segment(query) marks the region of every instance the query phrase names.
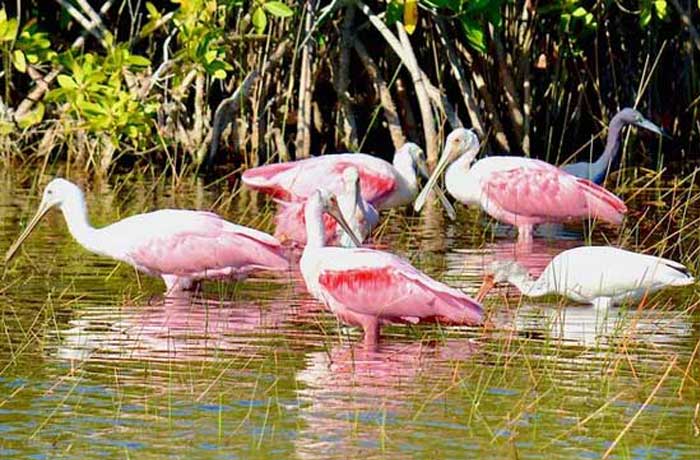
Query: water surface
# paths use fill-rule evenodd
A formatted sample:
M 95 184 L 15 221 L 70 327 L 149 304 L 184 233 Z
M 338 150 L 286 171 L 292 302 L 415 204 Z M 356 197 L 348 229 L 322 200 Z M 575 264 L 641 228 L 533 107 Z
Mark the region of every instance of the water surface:
M 4 272 L 0 289 L 0 457 L 29 458 L 459 458 L 600 458 L 614 443 L 611 458 L 658 459 L 696 459 L 700 451 L 700 372 L 697 363 L 700 323 L 694 288 L 656 295 L 641 310 L 635 305 L 603 311 L 558 299 L 522 300 L 513 289 L 497 289 L 486 302 L 494 329 L 400 326 L 385 328 L 383 345 L 374 353 L 361 348 L 359 331 L 345 327 L 307 294 L 297 271 L 279 276 L 260 275 L 242 283 L 209 283 L 202 295 L 192 299 L 162 299 L 162 282 L 136 273 L 130 267 L 88 253 L 72 241 L 60 213 L 51 212 Z M 561 250 L 589 242 L 618 241 L 617 231 L 574 227 L 537 241 L 533 255 L 519 253 L 507 228 L 494 228 L 482 214 L 460 207 L 458 222 L 446 222 L 436 208 L 421 217 L 394 211 L 373 244 L 401 254 L 431 275 L 474 295 L 479 286 L 482 267 L 495 258 L 517 258 L 536 274 Z M 179 184 L 117 178 L 87 192 L 92 223 L 102 225 L 131 214 L 164 207 L 212 208 L 234 221 L 270 230 L 272 207 L 266 200 L 193 181 Z M 0 249 L 3 253 L 35 210 L 41 191 L 10 176 L 0 176 Z M 655 197 L 638 196 L 629 208 L 642 209 L 623 232 L 627 246 L 644 240 L 665 212 L 646 205 Z M 667 249 L 679 258 L 693 250 L 682 243 Z M 669 222 L 661 231 L 670 233 L 684 222 Z

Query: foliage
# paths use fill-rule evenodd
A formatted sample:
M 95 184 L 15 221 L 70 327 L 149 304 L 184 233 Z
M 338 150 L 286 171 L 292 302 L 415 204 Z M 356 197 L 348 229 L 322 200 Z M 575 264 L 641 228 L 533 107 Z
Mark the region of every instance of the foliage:
M 138 73 L 150 65 L 150 61 L 145 57 L 132 54 L 123 46 L 118 46 L 111 49 L 106 57 L 91 53 L 76 57 L 70 52 L 61 55 L 58 60 L 66 72 L 59 75 L 57 79 L 59 87 L 49 93 L 47 100 L 68 105 L 69 122 L 92 133 L 102 133 L 108 136 L 114 144 L 118 144 L 121 139 L 127 139 L 135 145 L 142 144 L 147 139 L 151 129 L 151 121 L 158 107 L 158 103 L 145 101 L 134 96 Z
M 352 11 L 352 2 L 318 1 L 308 30 L 310 3 L 281 0 L 152 0 L 134 4 L 119 0 L 97 12 L 86 2 L 56 3 L 57 8 L 46 8 L 37 0 L 26 0 L 17 14 L 12 3 L 0 9 L 0 47 L 3 89 L 0 104 L 0 144 L 14 151 L 44 140 L 58 156 L 69 150 L 73 132 L 79 138 L 124 149 L 148 160 L 187 164 L 202 161 L 216 128 L 214 115 L 254 70 L 262 70 L 281 41 L 292 43 L 276 71 L 263 74 L 234 105 L 238 113 L 225 113 L 225 122 L 234 121 L 234 129 L 224 132 L 221 145 L 229 160 L 249 164 L 265 160 L 272 151 L 286 158 L 362 146 L 365 150 L 390 151 L 398 141 L 386 135 L 388 124 L 376 123 L 388 96 L 376 97 L 384 82 L 390 102 L 399 108 L 398 131 L 407 139 L 422 143 L 417 92 L 406 66 L 397 68 L 397 55 L 364 11 L 345 24 L 345 13 Z M 638 102 L 642 111 L 659 123 L 674 127 L 683 151 L 698 151 L 692 115 L 699 111 L 700 76 L 692 65 L 699 58 L 692 32 L 699 14 L 690 10 L 691 27 L 681 20 L 674 4 L 666 0 L 515 2 L 500 0 L 362 0 L 368 10 L 391 26 L 400 21 L 408 34 L 419 66 L 429 83 L 430 102 L 434 119 L 426 121 L 439 129 L 446 127 L 447 104 L 465 126 L 480 118 L 488 146 L 501 151 L 554 153 L 553 161 L 563 161 L 558 155 L 590 140 L 617 109 Z M 374 68 L 352 50 L 342 50 L 351 39 L 365 47 Z M 298 153 L 298 134 L 301 126 L 310 126 L 311 143 Z M 653 76 L 646 74 L 662 43 L 667 43 Z M 304 108 L 304 82 L 310 82 L 310 100 Z M 354 125 L 354 141 L 342 133 Z M 313 52 L 305 59 L 301 42 Z M 359 119 L 346 123 L 347 113 Z M 313 116 L 302 119 L 309 106 Z M 565 129 L 576 121 L 577 130 Z M 643 149 L 645 159 L 654 156 Z

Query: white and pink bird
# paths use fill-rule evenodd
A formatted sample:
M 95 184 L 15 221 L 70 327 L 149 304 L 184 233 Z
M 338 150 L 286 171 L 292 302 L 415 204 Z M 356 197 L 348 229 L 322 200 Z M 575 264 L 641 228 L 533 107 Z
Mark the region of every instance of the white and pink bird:
M 414 267 L 402 258 L 386 252 L 364 248 L 325 247 L 325 227 L 323 221 L 324 211 L 333 216 L 359 247 L 359 242 L 344 219 L 334 194 L 317 189 L 306 202 L 305 219 L 307 230 L 307 242 L 300 261 L 301 274 L 311 295 L 322 302 L 344 323 L 363 328 L 365 344 L 372 349 L 378 343 L 381 325 L 394 322 L 405 323 L 417 323 L 426 321 L 456 324 L 477 325 L 483 323 L 483 312 L 480 304 L 458 290 L 434 280 Z
M 466 205 L 478 205 L 488 214 L 497 220 L 518 227 L 518 243 L 532 243 L 533 227 L 538 224 L 586 219 L 597 219 L 616 225 L 620 224 L 627 209 L 623 201 L 610 192 L 588 180 L 574 176 L 554 166 L 539 160 L 521 157 L 501 156 L 486 157 L 472 164 L 479 150 L 479 140 L 472 130 L 459 128 L 453 131 L 447 138 L 442 155 L 426 186 L 416 199 L 414 207 L 417 212 L 422 208 L 430 191 L 436 184 L 439 177 L 446 168 L 445 182 L 448 192 L 459 201 Z
M 282 271 L 290 268 L 286 252 L 277 239 L 266 233 L 229 222 L 212 212 L 174 209 L 166 209 L 132 216 L 102 228 L 95 228 L 90 225 L 84 195 L 78 186 L 69 181 L 58 178 L 51 181 L 45 188 L 42 200 L 35 215 L 17 240 L 6 253 L 5 262 L 9 261 L 42 218 L 51 208 L 56 207 L 62 211 L 70 232 L 77 242 L 89 251 L 124 262 L 149 275 L 161 277 L 166 284 L 168 292 L 191 289 L 198 281 L 208 279 L 241 279 L 252 271 L 263 270 Z
M 379 210 L 383 210 L 401 206 L 411 203 L 418 193 L 418 174 L 428 178 L 424 152 L 414 143 L 406 143 L 395 153 L 392 164 L 371 155 L 360 153 L 331 154 L 296 161 L 262 166 L 246 170 L 242 176 L 243 183 L 251 188 L 285 201 L 304 201 L 314 193 L 319 187 L 338 195 L 342 193 L 341 175 L 348 167 L 354 167 L 359 171 L 363 199 Z M 439 197 L 450 213 L 450 204 L 441 193 Z
M 376 209 L 362 197 L 360 174 L 356 167 L 351 166 L 344 169 L 340 178 L 342 184 L 337 199 L 342 213 L 354 234 L 363 243 L 378 222 L 379 215 Z M 302 246 L 306 244 L 306 236 L 305 213 L 306 201 L 278 201 L 279 208 L 275 217 L 275 237 L 284 243 L 290 242 Z M 354 243 L 351 237 L 338 225 L 337 221 L 330 216 L 324 215 L 323 219 L 325 230 L 326 244 L 339 244 L 344 247 L 354 247 Z

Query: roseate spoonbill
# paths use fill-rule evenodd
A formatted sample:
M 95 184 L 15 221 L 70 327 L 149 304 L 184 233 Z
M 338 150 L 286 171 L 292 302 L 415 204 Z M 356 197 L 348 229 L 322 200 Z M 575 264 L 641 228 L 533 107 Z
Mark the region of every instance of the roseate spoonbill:
M 477 204 L 488 214 L 498 220 L 518 227 L 518 243 L 531 243 L 534 224 L 557 222 L 593 217 L 614 224 L 620 224 L 627 209 L 623 202 L 613 194 L 586 179 L 575 177 L 554 166 L 539 160 L 519 157 L 498 156 L 486 157 L 471 165 L 479 150 L 479 140 L 472 130 L 460 128 L 450 133 L 437 166 L 425 187 L 417 198 L 414 206 L 416 211 L 420 211 L 430 190 L 435 186 L 438 178 L 449 164 L 445 181 L 447 189 L 457 200 L 465 204 Z
M 364 328 L 364 343 L 371 349 L 378 344 L 380 325 L 391 322 L 419 323 L 422 319 L 455 324 L 482 324 L 483 312 L 480 304 L 461 292 L 432 279 L 412 266 L 406 260 L 386 252 L 364 248 L 324 247 L 324 227 L 322 217 L 324 211 L 334 217 L 347 233 L 356 239 L 340 212 L 335 196 L 319 189 L 307 201 L 305 213 L 307 232 L 307 243 L 300 260 L 301 272 L 308 290 L 315 298 L 323 302 L 343 322 Z
M 402 206 L 411 202 L 418 192 L 417 172 L 427 178 L 428 173 L 423 150 L 414 143 L 405 143 L 394 155 L 393 164 L 367 154 L 359 153 L 352 153 L 325 155 L 296 161 L 262 166 L 250 169 L 243 173 L 242 180 L 247 186 L 286 201 L 303 201 L 315 192 L 319 187 L 339 195 L 342 189 L 340 178 L 343 171 L 351 165 L 359 170 L 363 198 L 379 210 Z M 452 219 L 454 211 L 444 195 L 438 194 Z
M 569 249 L 555 256 L 536 280 L 531 278 L 526 270 L 515 262 L 496 261 L 489 265 L 477 298 L 482 299 L 495 283 L 506 281 L 514 285 L 526 296 L 535 297 L 556 293 L 578 302 L 589 303 L 603 307 L 621 303 L 627 300 L 635 300 L 669 286 L 683 286 L 693 284 L 694 279 L 682 264 L 663 258 L 641 254 L 609 246 L 592 246 Z
M 619 150 L 621 130 L 628 125 L 634 125 L 648 130 L 660 135 L 665 135 L 662 129 L 650 121 L 644 118 L 642 114 L 636 110 L 631 108 L 624 108 L 617 113 L 612 119 L 609 125 L 605 150 L 595 162 L 580 162 L 563 166 L 561 169 L 572 175 L 590 180 L 600 185 L 611 170 L 613 162 Z
M 275 238 L 263 232 L 231 223 L 211 212 L 171 209 L 166 209 L 132 216 L 102 228 L 93 228 L 89 222 L 84 195 L 78 186 L 64 179 L 56 178 L 47 185 L 37 212 L 17 240 L 6 253 L 5 260 L 6 264 L 43 217 L 51 208 L 56 207 L 62 211 L 70 232 L 77 242 L 90 251 L 122 261 L 145 273 L 163 278 L 169 292 L 190 289 L 198 280 L 224 278 L 241 278 L 253 270 L 287 270 L 290 264 L 285 254 L 285 250 Z
M 354 234 L 359 240 L 364 241 L 378 222 L 379 218 L 377 210 L 362 197 L 360 176 L 357 167 L 351 166 L 344 169 L 341 175 L 342 187 L 341 192 L 337 199 L 342 213 Z M 302 245 L 306 244 L 305 209 L 306 201 L 287 202 L 283 201 L 277 201 L 280 206 L 275 218 L 276 227 L 275 236 L 282 242 L 290 241 Z M 354 247 L 354 243 L 351 238 L 337 223 L 332 217 L 324 214 L 323 219 L 327 244 L 338 242 L 344 247 Z

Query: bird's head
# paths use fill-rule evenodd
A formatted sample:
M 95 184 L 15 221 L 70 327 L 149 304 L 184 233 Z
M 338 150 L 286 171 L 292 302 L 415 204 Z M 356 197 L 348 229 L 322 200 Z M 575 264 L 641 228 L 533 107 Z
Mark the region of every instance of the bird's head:
M 425 203 L 429 193 L 436 184 L 438 179 L 451 162 L 464 155 L 470 155 L 469 162 L 475 158 L 478 153 L 480 145 L 476 134 L 472 129 L 459 128 L 452 131 L 448 136 L 445 142 L 441 156 L 435 168 L 426 185 L 416 199 L 414 206 L 415 211 L 420 211 Z
M 24 241 L 31 233 L 40 221 L 43 216 L 51 209 L 55 207 L 61 208 L 69 204 L 84 206 L 84 201 L 83 194 L 79 187 L 67 180 L 60 178 L 51 180 L 44 190 L 40 204 L 34 216 L 27 225 L 24 230 L 12 246 L 8 250 L 5 256 L 5 263 L 9 262 Z
M 321 207 L 322 211 L 330 215 L 350 237 L 355 245 L 360 248 L 361 242 L 345 218 L 340 208 L 336 195 L 320 187 L 310 198 L 307 207 L 309 204 Z
M 488 292 L 497 284 L 507 282 L 516 277 L 525 277 L 529 276 L 527 270 L 515 261 L 493 261 L 485 268 L 483 282 L 476 296 L 477 301 L 481 302 Z
M 624 108 L 614 117 L 624 124 L 630 124 L 654 132 L 654 133 L 668 137 L 664 130 L 652 122 L 648 120 L 638 111 L 632 108 Z

